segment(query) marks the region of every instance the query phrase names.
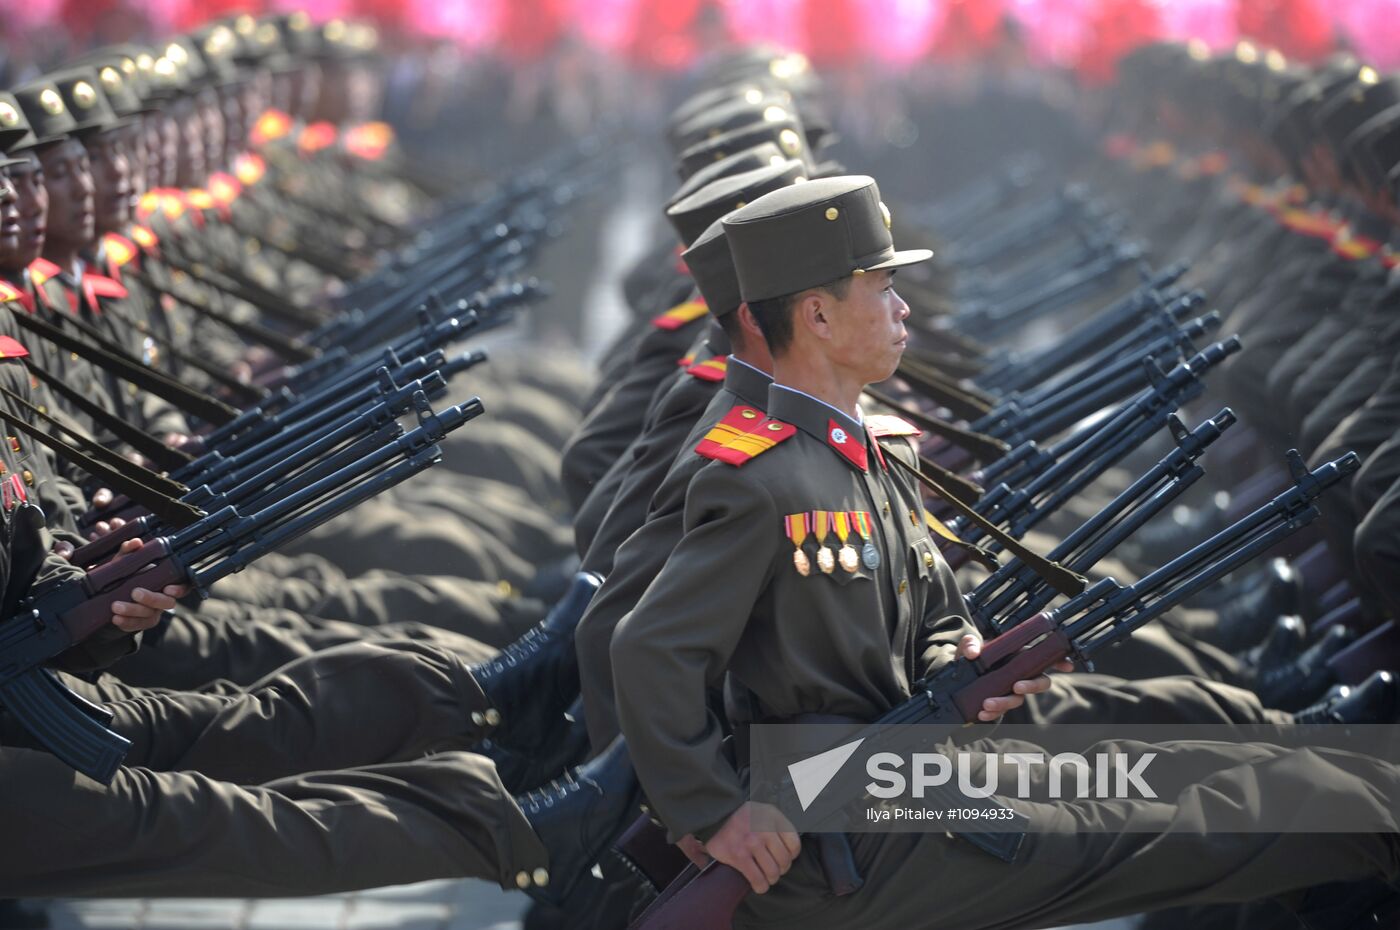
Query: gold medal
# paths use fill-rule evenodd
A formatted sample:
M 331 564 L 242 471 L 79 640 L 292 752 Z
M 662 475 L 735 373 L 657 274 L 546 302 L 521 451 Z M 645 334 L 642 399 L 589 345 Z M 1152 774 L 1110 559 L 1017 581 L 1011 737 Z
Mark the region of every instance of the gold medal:
M 835 512 L 832 516 L 834 530 L 841 544 L 837 557 L 841 568 L 850 574 L 856 572 L 860 566 L 859 557 L 855 549 L 848 541 L 852 522 L 847 512 Z
M 793 564 L 798 573 L 804 577 L 810 575 L 811 569 L 811 563 L 802 546 L 810 530 L 811 520 L 811 515 L 807 513 L 787 515 L 784 519 L 786 532 L 790 540 L 794 543 Z
M 836 564 L 835 556 L 830 548 L 825 543 L 830 526 L 831 513 L 824 511 L 813 511 L 813 517 L 814 537 L 818 544 L 817 561 L 818 568 L 825 574 L 830 574 L 834 571 Z

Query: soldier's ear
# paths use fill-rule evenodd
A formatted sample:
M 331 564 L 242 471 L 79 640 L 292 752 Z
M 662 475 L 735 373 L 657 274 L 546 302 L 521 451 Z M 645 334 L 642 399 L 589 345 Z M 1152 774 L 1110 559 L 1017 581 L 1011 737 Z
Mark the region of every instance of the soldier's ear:
M 822 291 L 813 290 L 802 293 L 796 300 L 794 311 L 794 328 L 802 327 L 820 339 L 825 340 L 831 338 L 831 325 L 828 317 L 830 309 Z

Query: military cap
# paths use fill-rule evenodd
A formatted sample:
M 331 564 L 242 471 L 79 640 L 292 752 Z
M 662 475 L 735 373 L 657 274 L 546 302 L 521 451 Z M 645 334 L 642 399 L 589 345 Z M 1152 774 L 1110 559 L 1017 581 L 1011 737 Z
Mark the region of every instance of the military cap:
M 685 179 L 666 202 L 668 208 L 714 181 L 727 176 L 769 165 L 781 165 L 789 160 L 773 142 L 764 142 L 706 165 Z
M 738 281 L 722 222 L 717 219 L 697 237 L 686 251 L 682 253 L 682 258 L 712 315 L 719 317 L 734 312 L 742 302 Z
M 62 95 L 65 104 L 76 122 L 70 131 L 74 136 L 85 136 L 129 125 L 130 121 L 119 117 L 105 95 L 97 69 L 90 67 L 67 69 L 51 76 Z
M 682 152 L 679 158 L 679 171 L 683 180 L 704 166 L 764 142 L 775 143 L 786 158 L 798 158 L 810 166 L 812 159 L 803 136 L 801 123 L 793 114 L 788 119 L 755 122 L 696 144 Z
M 238 35 L 226 23 L 214 23 L 193 31 L 188 35 L 204 64 L 208 83 L 214 86 L 235 82 L 243 76 L 236 55 L 240 45 Z
M 856 175 L 812 180 L 771 192 L 726 217 L 723 222 L 744 300 L 750 302 L 793 294 L 855 275 L 918 263 L 933 256 L 930 250 L 895 251 L 891 233 L 891 216 L 872 177 Z
M 306 56 L 316 53 L 320 47 L 320 34 L 310 16 L 305 11 L 298 11 L 287 14 L 266 16 L 263 20 L 278 29 L 283 48 L 292 56 Z
M 715 181 L 676 203 L 665 213 L 683 244 L 689 245 L 710 225 L 727 214 L 768 193 L 807 179 L 807 169 L 800 161 L 790 160 L 778 165 L 765 166 L 729 176 Z
M 33 146 L 37 141 L 23 112 L 20 105 L 12 93 L 0 92 L 0 152 L 19 151 Z
M 679 154 L 696 144 L 734 130 L 746 127 L 754 123 L 784 121 L 795 117 L 795 110 L 785 99 L 769 96 L 761 98 L 755 105 L 746 99 L 732 100 L 701 112 L 675 128 L 669 138 L 673 153 Z
M 712 108 L 740 99 L 752 105 L 759 105 L 765 98 L 777 96 L 786 98 L 785 103 L 792 103 L 792 94 L 774 83 L 759 80 L 745 81 L 707 88 L 691 95 L 671 112 L 667 122 L 668 132 Z
M 351 60 L 372 57 L 377 53 L 379 40 L 377 31 L 366 23 L 350 21 L 338 18 L 327 21 L 320 29 L 320 43 L 317 53 L 323 58 L 333 60 Z
M 162 49 L 161 56 L 172 64 L 176 73 L 175 78 L 176 90 L 180 93 L 196 91 L 205 86 L 209 78 L 209 72 L 203 56 L 192 39 L 186 36 L 175 36 Z
M 78 123 L 69 111 L 57 86 L 51 78 L 45 77 L 14 88 L 13 95 L 32 130 L 35 139 L 25 147 L 39 146 L 64 140 L 76 127 Z
M 248 13 L 241 13 L 223 21 L 233 32 L 237 41 L 232 53 L 234 58 L 239 62 L 246 65 L 260 65 L 268 59 L 281 53 L 283 48 L 280 32 L 275 24 L 261 20 Z

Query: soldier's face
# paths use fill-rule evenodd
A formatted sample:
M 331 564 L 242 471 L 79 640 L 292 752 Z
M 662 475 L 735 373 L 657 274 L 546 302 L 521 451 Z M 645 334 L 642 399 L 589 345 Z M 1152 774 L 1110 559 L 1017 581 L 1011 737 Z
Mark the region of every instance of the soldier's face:
M 125 141 L 121 131 L 112 131 L 99 134 L 87 140 L 86 147 L 91 168 L 94 190 L 95 225 L 99 233 L 119 231 L 129 219 L 132 191 L 130 162 L 127 155 Z
M 20 270 L 41 256 L 46 239 L 47 216 L 49 201 L 43 170 L 37 158 L 30 155 L 26 164 L 6 168 L 6 174 L 13 186 L 17 196 L 18 230 L 16 250 L 12 264 L 7 254 L 0 260 L 6 270 Z
M 903 322 L 909 315 L 909 307 L 895 292 L 892 272 L 885 270 L 854 276 L 845 300 L 833 300 L 832 305 L 824 314 L 829 332 L 828 356 L 835 365 L 857 375 L 862 383 L 874 383 L 885 380 L 893 374 L 907 344 L 907 332 Z
M 185 101 L 174 116 L 174 127 L 178 140 L 178 155 L 176 163 L 175 184 L 182 187 L 194 187 L 202 183 L 206 172 L 204 137 L 202 114 L 192 101 Z
M 82 143 L 74 138 L 43 148 L 38 155 L 44 171 L 44 184 L 49 196 L 47 233 L 48 245 L 77 249 L 86 248 L 95 239 L 94 186 L 87 154 Z
M 13 183 L 8 177 L 0 174 L 0 267 L 8 267 L 12 265 L 18 249 L 20 236 L 20 222 L 17 192 Z
M 215 170 L 223 160 L 225 136 L 224 127 L 224 116 L 218 95 L 211 94 L 200 98 L 200 121 L 203 130 L 204 164 L 206 172 Z
M 130 181 L 131 193 L 129 209 L 133 209 L 136 201 L 145 190 L 147 173 L 146 144 L 146 136 L 143 125 L 139 123 L 122 131 L 126 142 L 127 154 L 130 167 Z

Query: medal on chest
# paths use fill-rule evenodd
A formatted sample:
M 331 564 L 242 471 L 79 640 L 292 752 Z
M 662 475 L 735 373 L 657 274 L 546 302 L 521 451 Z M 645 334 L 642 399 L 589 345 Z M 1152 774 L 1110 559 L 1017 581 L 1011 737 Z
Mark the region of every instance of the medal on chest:
M 819 546 L 817 554 L 817 566 L 825 574 L 830 574 L 834 571 L 836 564 L 835 555 L 826 543 L 827 538 L 831 525 L 831 512 L 821 511 L 814 511 L 814 537 Z
M 879 553 L 873 542 L 871 515 L 867 512 L 858 512 L 854 514 L 857 530 L 864 541 L 862 546 L 860 555 L 862 563 L 868 571 L 875 571 L 880 565 L 880 558 Z
M 834 531 L 841 545 L 837 555 L 837 560 L 841 568 L 848 573 L 855 573 L 860 566 L 860 560 L 855 548 L 848 542 L 851 532 L 851 514 L 847 512 L 835 512 L 832 516 Z
M 811 529 L 811 514 L 807 513 L 789 514 L 785 518 L 785 528 L 788 538 L 794 543 L 793 564 L 799 575 L 806 576 L 810 575 L 811 569 L 810 559 L 802 547 Z

